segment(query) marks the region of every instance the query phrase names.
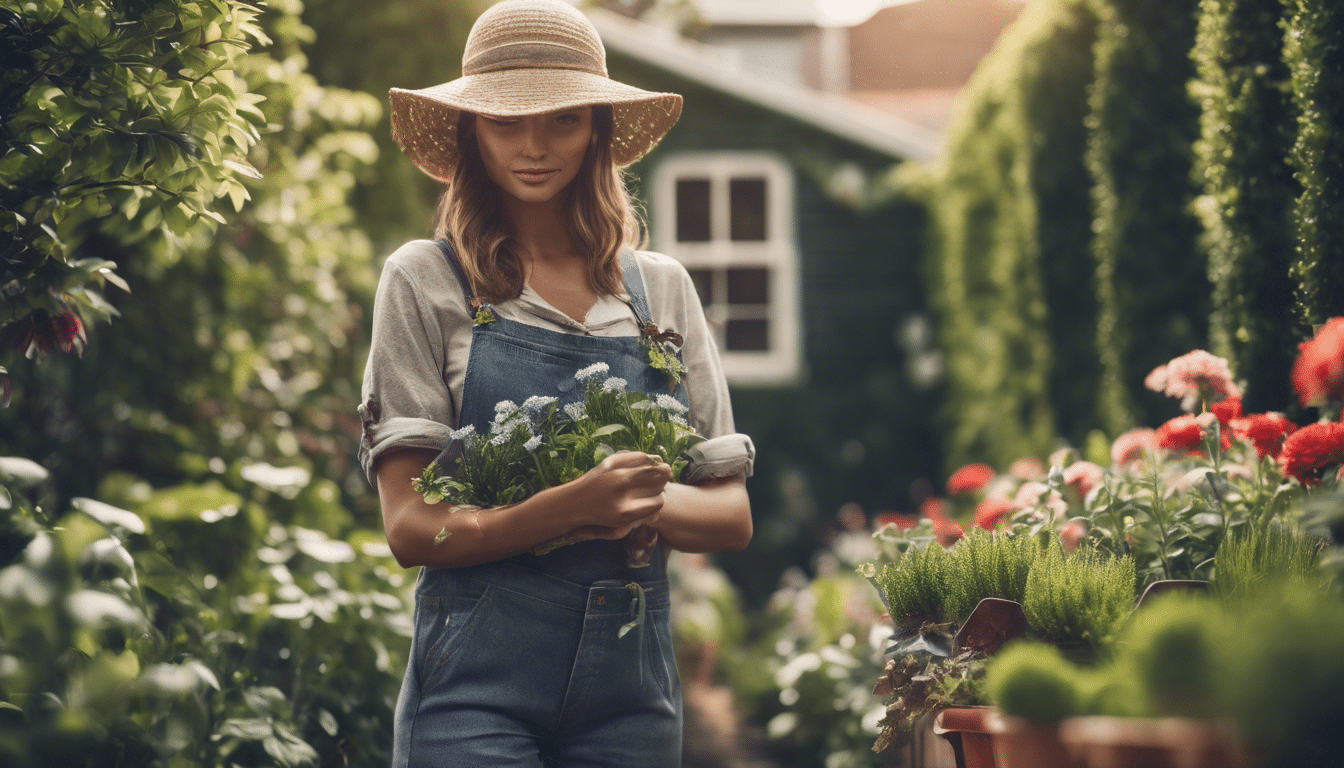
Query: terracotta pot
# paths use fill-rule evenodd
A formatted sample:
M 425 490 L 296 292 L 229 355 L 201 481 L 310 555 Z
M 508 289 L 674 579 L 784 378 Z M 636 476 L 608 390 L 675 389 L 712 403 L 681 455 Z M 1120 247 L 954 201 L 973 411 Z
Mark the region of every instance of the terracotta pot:
M 991 735 L 987 721 L 994 708 L 990 707 L 945 708 L 936 715 L 931 731 L 946 740 L 954 750 L 956 768 L 995 768 Z
M 1020 718 L 1006 716 L 996 710 L 987 718 L 987 724 L 992 734 L 992 748 L 996 768 L 1073 768 L 1077 765 L 1059 740 L 1057 723 L 1044 724 L 1036 723 Z
M 1159 718 L 1080 717 L 1066 720 L 1060 725 L 1059 737 L 1085 768 L 1250 768 L 1251 764 L 1245 748 L 1230 728 L 1214 720 L 1175 718 Z

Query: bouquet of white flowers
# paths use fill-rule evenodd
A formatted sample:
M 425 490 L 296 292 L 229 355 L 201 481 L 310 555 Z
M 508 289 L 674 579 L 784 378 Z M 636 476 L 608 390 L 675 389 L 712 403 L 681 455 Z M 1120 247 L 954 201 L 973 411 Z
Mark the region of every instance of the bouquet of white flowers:
M 451 433 L 453 444 L 412 483 L 415 491 L 423 495 L 427 503 L 447 502 L 456 507 L 495 508 L 522 501 L 540 491 L 576 479 L 614 453 L 629 450 L 660 456 L 672 469 L 674 482 L 688 463 L 683 451 L 704 440 L 686 422 L 686 407 L 671 395 L 626 391 L 627 381 L 609 376 L 607 363 L 596 363 L 577 372 L 575 377 L 585 388 L 585 399 L 560 408 L 556 397 L 532 396 L 520 405 L 508 400 L 497 403 L 489 434 L 478 434 L 472 424 Z M 569 542 L 563 537 L 534 549 L 537 555 Z

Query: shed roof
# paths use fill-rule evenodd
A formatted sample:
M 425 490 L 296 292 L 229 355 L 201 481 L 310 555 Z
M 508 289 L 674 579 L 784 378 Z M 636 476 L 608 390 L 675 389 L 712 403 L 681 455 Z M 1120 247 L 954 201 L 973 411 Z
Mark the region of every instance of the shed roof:
M 633 20 L 601 8 L 586 8 L 585 12 L 599 32 L 608 49 L 710 88 L 806 123 L 854 143 L 898 158 L 927 161 L 939 156 L 942 139 L 936 132 L 842 96 L 820 92 L 779 82 L 748 72 L 737 65 L 728 51 L 686 39 L 671 31 Z

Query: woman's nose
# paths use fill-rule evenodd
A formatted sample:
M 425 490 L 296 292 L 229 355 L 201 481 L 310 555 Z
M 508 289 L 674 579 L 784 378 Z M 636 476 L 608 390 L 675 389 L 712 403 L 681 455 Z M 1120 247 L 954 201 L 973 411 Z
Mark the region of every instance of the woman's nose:
M 523 136 L 522 154 L 531 159 L 543 159 L 548 152 L 545 134 L 545 126 L 529 121 Z

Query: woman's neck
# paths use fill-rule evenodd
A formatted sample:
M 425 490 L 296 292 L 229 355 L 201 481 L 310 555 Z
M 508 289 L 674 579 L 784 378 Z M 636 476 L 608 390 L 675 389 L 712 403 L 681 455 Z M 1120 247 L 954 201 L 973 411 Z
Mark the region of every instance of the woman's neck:
M 515 253 L 526 262 L 558 258 L 571 258 L 580 254 L 572 241 L 562 194 L 551 199 L 543 202 L 526 202 L 506 196 L 505 205 L 512 228 Z

